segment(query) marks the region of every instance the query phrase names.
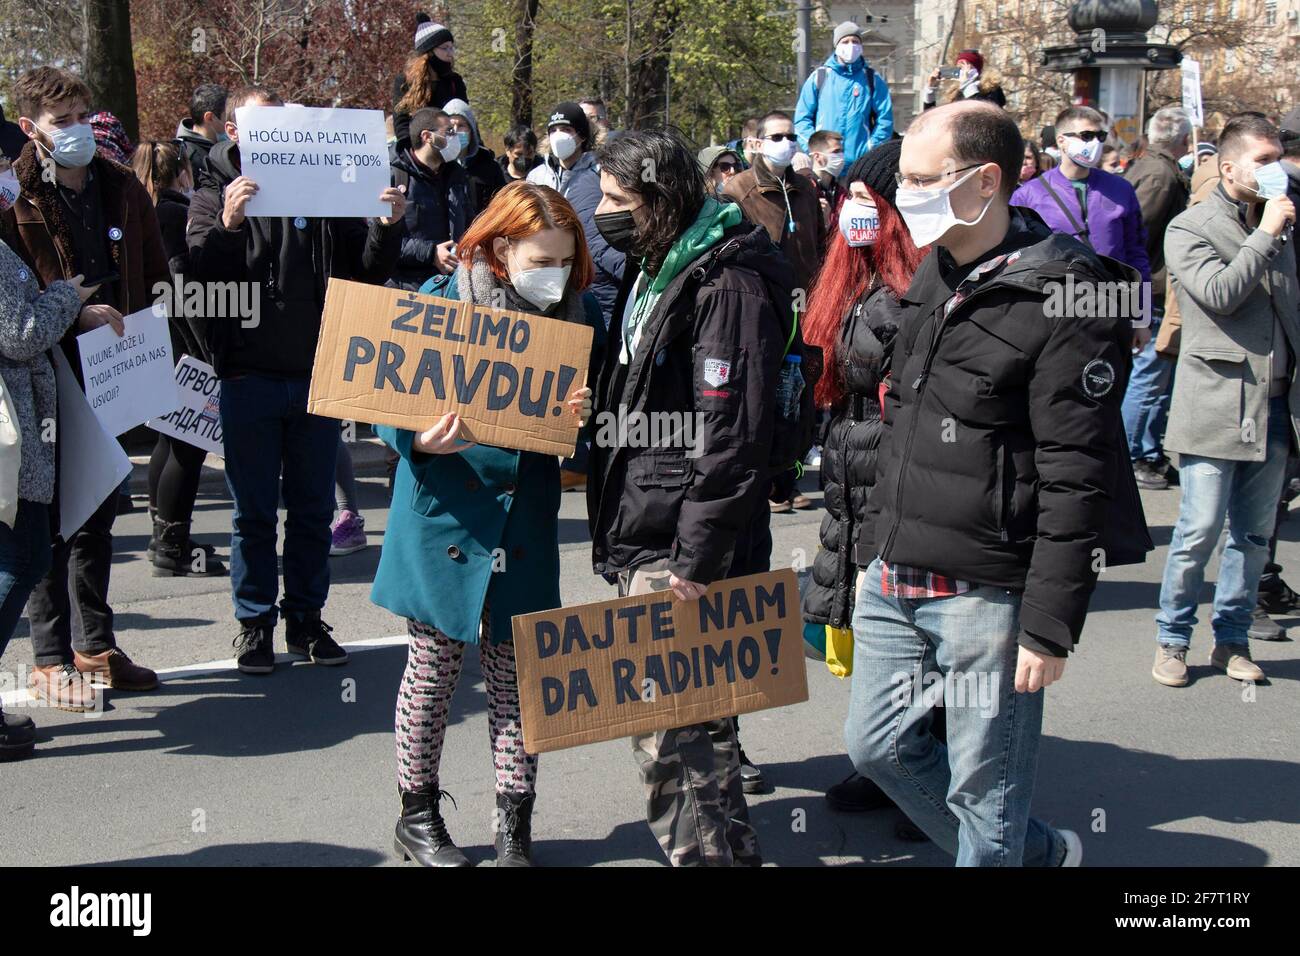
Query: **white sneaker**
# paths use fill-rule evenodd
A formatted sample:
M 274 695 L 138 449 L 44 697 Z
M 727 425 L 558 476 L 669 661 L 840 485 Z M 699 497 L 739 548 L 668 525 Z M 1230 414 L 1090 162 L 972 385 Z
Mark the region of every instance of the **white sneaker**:
M 1081 840 L 1076 832 L 1068 829 L 1058 829 L 1058 833 L 1064 840 L 1066 847 L 1064 859 L 1058 866 L 1062 867 L 1080 867 L 1083 855 L 1083 850 Z

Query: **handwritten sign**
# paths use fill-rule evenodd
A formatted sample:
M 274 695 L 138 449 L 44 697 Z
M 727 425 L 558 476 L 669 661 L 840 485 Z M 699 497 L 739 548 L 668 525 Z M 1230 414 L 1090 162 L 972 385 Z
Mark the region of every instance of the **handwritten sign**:
M 220 384 L 213 367 L 187 354 L 176 364 L 174 379 L 180 403 L 174 411 L 163 417 L 149 420 L 146 424 L 152 429 L 224 458 L 223 436 L 220 419 Z
M 119 337 L 110 326 L 102 326 L 78 336 L 77 340 L 87 401 L 109 435 L 117 436 L 157 415 L 168 413 L 176 407 L 178 399 L 173 376 L 174 362 L 167 316 L 151 307 L 124 317 L 125 334 Z

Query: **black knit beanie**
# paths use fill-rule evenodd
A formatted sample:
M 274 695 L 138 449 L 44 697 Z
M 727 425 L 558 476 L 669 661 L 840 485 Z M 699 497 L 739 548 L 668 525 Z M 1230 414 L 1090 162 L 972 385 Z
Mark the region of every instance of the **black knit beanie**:
M 890 139 L 871 149 L 855 161 L 843 178 L 845 184 L 861 181 L 893 206 L 895 201 L 897 187 L 896 174 L 899 169 L 899 158 L 901 151 L 902 139 Z

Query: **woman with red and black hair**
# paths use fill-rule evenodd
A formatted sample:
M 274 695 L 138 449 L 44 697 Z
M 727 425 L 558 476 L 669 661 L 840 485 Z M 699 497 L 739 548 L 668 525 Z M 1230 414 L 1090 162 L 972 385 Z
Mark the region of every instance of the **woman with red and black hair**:
M 926 252 L 916 248 L 894 202 L 901 139 L 884 142 L 863 155 L 844 176 L 850 190 L 835 214 L 838 224 L 825 261 L 813 285 L 804 324 L 805 340 L 823 350 L 826 370 L 816 385 L 816 403 L 832 412 L 821 464 L 826 511 L 820 530 L 820 545 L 803 598 L 804 629 L 817 644 L 826 628 L 851 630 L 859 569 L 874 558 L 873 533 L 864 524 L 867 499 L 875 482 L 877 454 L 882 430 L 880 400 L 901 315 L 899 300 Z M 888 806 L 889 800 L 872 781 L 855 774 L 827 791 L 828 802 L 839 811 L 862 811 Z
M 409 660 L 397 696 L 395 725 L 401 813 L 394 838 L 398 854 L 426 866 L 468 866 L 468 861 L 451 839 L 440 811 L 439 765 L 450 705 L 468 644 L 477 644 L 488 698 L 488 721 L 495 774 L 497 866 L 530 866 L 531 821 L 538 759 L 524 750 L 510 618 L 560 606 L 559 526 L 560 474 L 556 456 L 478 445 L 457 413 L 449 412 L 423 432 L 382 426 L 375 430 L 400 456 L 388 526 L 371 599 L 407 619 Z M 520 181 L 504 187 L 461 237 L 457 251 L 460 263 L 454 275 L 429 281 L 422 291 L 480 305 L 604 328 L 597 301 L 586 291 L 594 270 L 577 212 L 557 191 Z M 568 396 L 569 413 L 579 415 L 591 392 L 582 381 L 574 381 Z

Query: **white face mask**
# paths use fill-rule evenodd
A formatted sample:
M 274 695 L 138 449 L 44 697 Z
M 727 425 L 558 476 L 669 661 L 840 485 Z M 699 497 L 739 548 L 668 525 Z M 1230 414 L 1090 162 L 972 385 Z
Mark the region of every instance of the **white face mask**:
M 0 211 L 4 211 L 13 206 L 21 192 L 15 172 L 11 168 L 0 175 Z
M 879 230 L 879 217 L 877 206 L 867 201 L 848 199 L 842 205 L 839 217 L 839 229 L 850 247 L 860 247 L 874 245 L 877 241 Z
M 1077 164 L 1086 168 L 1096 168 L 1099 163 L 1104 143 L 1096 139 L 1086 143 L 1074 137 L 1066 136 L 1066 152 L 1070 159 Z
M 860 42 L 847 40 L 840 43 L 837 47 L 837 55 L 841 62 L 848 64 L 854 63 L 861 59 L 862 53 L 862 47 Z
M 52 146 L 48 151 L 57 164 L 66 168 L 80 168 L 89 164 L 95 155 L 96 149 L 93 128 L 88 124 L 75 124 L 69 127 L 53 129 L 49 131 L 36 127 L 51 138 Z
M 561 300 L 565 292 L 571 271 L 571 265 L 561 267 L 547 267 L 517 271 L 511 275 L 511 283 L 517 293 L 540 309 L 545 310 Z
M 951 208 L 950 193 L 978 171 L 978 166 L 948 186 L 935 189 L 911 189 L 901 186 L 896 190 L 895 205 L 902 216 L 915 245 L 920 247 L 934 243 L 956 225 L 972 226 L 978 224 L 991 204 L 993 197 L 991 196 L 975 219 L 968 221 L 957 218 Z
M 979 88 L 980 76 L 978 71 L 971 70 L 967 75 L 961 86 L 961 91 L 964 97 L 969 97 L 978 92 Z
M 549 136 L 550 151 L 561 161 L 569 159 L 576 151 L 578 146 L 577 138 L 572 134 L 565 132 L 557 132 Z
M 834 177 L 839 175 L 843 170 L 845 163 L 845 154 L 841 153 L 830 154 L 825 164 L 822 168 L 825 172 Z
M 455 161 L 461 155 L 461 143 L 458 137 L 454 133 L 444 134 L 447 141 L 445 146 L 438 149 L 439 153 L 443 160 L 449 162 Z
M 794 140 L 786 139 L 775 141 L 768 139 L 764 139 L 762 149 L 763 155 L 773 167 L 782 170 L 789 166 L 797 150 L 797 144 Z

